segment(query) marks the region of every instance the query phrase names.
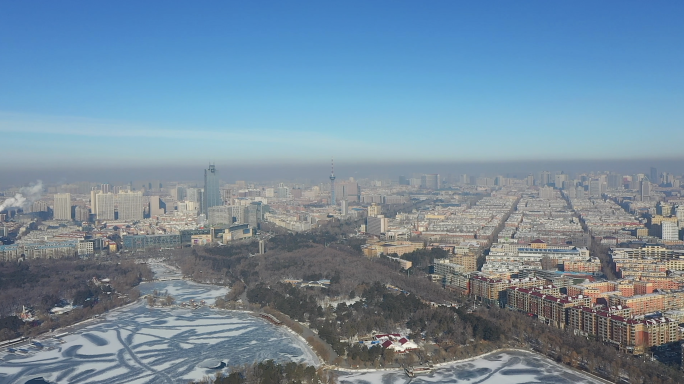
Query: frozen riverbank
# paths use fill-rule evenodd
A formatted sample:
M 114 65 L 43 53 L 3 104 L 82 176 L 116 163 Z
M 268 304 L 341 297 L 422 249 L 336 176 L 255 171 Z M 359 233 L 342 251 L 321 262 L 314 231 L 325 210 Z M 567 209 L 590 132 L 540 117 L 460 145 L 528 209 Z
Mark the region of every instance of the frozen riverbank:
M 476 357 L 461 361 L 441 364 L 431 373 L 410 378 L 401 370 L 339 371 L 339 384 L 362 384 L 373 383 L 394 384 L 423 383 L 468 384 L 525 384 L 529 383 L 568 384 L 601 384 L 605 382 L 556 363 L 551 360 L 531 352 L 511 350 L 507 350 Z
M 0 382 L 23 384 L 39 376 L 52 383 L 186 383 L 191 380 L 198 380 L 228 366 L 272 359 L 283 362 L 292 361 L 318 365 L 318 359 L 302 339 L 291 334 L 288 330 L 246 313 L 201 308 L 196 310 L 180 309 L 148 308 L 141 301 L 133 305 L 112 311 L 95 324 L 89 325 L 59 340 L 50 338 L 43 341 L 44 350 L 31 350 L 28 355 L 5 354 L 0 361 Z M 143 294 L 156 290 L 167 291 L 179 301 L 204 300 L 210 305 L 216 297 L 227 294 L 227 288 L 201 284 L 183 280 L 142 283 L 140 289 Z

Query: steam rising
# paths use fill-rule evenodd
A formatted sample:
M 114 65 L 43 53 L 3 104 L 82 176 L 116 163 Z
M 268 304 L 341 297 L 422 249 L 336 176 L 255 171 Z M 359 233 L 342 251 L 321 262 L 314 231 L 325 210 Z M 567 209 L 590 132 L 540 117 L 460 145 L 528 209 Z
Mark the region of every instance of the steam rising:
M 19 193 L 18 193 L 13 197 L 11 197 L 4 201 L 0 206 L 0 212 L 6 209 L 11 208 L 18 208 L 25 209 L 31 204 L 40 198 L 42 194 L 43 188 L 42 180 L 38 180 L 36 184 L 26 187 L 21 188 Z

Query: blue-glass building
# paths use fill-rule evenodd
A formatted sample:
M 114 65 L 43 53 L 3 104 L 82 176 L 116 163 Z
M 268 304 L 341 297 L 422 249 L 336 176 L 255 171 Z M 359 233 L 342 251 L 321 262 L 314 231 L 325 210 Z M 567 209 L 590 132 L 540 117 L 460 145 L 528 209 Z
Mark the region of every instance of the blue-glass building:
M 218 174 L 213 164 L 211 164 L 208 169 L 205 169 L 204 174 L 204 188 L 202 209 L 202 213 L 209 215 L 208 214 L 208 209 L 211 207 L 223 205 L 222 201 L 219 187 L 219 183 Z

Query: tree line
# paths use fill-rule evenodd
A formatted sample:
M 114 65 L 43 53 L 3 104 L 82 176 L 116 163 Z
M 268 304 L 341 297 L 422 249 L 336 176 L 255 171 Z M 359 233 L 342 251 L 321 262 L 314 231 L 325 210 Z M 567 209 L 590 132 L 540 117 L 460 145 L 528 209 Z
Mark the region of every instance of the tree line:
M 65 259 L 36 259 L 19 262 L 0 262 L 0 341 L 20 336 L 32 336 L 46 331 L 78 322 L 135 300 L 139 297 L 139 293 L 135 287 L 144 279 L 152 278 L 152 272 L 145 264 L 137 264 L 132 261 L 112 262 L 102 262 L 95 260 Z M 58 305 L 62 306 L 69 304 L 78 307 L 68 313 L 58 316 L 50 314 L 50 309 Z M 17 315 L 25 307 L 31 309 L 36 320 L 29 322 L 20 321 Z M 100 280 L 106 278 L 110 279 L 108 283 L 96 283 L 93 278 Z

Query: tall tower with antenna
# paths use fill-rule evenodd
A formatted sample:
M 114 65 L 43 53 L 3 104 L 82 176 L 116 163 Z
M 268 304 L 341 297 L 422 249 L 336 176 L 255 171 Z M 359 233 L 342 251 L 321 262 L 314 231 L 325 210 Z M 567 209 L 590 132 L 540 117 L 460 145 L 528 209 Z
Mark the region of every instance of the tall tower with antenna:
M 331 162 L 331 174 L 329 178 L 330 178 L 331 186 L 331 205 L 334 206 L 336 205 L 335 186 L 334 165 L 334 159 L 332 159 Z

